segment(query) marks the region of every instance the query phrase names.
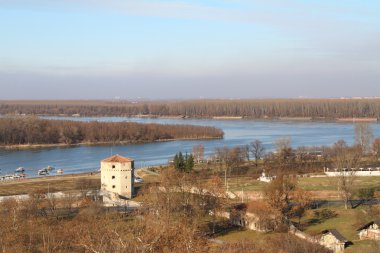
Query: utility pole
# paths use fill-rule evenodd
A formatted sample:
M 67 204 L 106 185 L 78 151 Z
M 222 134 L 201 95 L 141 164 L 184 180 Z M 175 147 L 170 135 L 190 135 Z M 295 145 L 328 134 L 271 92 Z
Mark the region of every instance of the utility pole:
M 227 169 L 225 169 L 225 183 L 226 191 L 228 191 L 227 178 Z

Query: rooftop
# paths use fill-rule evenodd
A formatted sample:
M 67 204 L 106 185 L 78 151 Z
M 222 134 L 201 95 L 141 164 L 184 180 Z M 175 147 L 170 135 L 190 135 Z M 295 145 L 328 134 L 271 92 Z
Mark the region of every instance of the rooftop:
M 345 243 L 349 241 L 335 229 L 328 229 L 323 231 L 322 230 L 322 234 L 330 233 L 338 240 L 343 243 Z
M 372 221 L 359 228 L 358 231 L 363 230 L 361 229 L 365 229 L 374 224 L 375 224 L 380 227 L 380 220 L 375 220 L 373 221 Z
M 117 154 L 103 160 L 102 161 L 102 162 L 115 163 L 123 163 L 135 161 L 133 159 L 121 156 Z

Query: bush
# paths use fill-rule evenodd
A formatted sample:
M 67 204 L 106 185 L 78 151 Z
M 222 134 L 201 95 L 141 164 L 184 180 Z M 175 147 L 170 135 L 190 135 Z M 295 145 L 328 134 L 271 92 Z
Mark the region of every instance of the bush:
M 337 215 L 338 214 L 334 211 L 329 209 L 324 209 L 320 210 L 315 210 L 314 213 L 314 217 L 317 219 L 321 220 L 325 220 L 336 217 Z

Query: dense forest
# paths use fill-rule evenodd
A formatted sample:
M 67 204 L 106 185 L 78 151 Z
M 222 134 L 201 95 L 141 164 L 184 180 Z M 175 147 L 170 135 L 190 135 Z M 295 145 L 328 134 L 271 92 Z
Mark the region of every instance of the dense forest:
M 0 145 L 44 144 L 74 144 L 78 143 L 129 142 L 142 142 L 173 139 L 182 139 L 219 138 L 223 138 L 223 131 L 217 128 L 209 127 L 186 125 L 172 125 L 146 124 L 127 122 L 85 122 L 52 120 L 46 120 L 35 117 L 5 117 L 0 119 Z
M 55 115 L 68 115 L 79 114 L 82 116 L 130 116 L 138 115 L 159 116 L 201 117 L 228 116 L 235 116 L 251 118 L 305 117 L 312 118 L 327 118 L 329 119 L 359 117 L 380 118 L 380 99 L 257 99 L 253 100 L 195 100 L 173 101 L 0 101 L 0 114 L 26 114 Z

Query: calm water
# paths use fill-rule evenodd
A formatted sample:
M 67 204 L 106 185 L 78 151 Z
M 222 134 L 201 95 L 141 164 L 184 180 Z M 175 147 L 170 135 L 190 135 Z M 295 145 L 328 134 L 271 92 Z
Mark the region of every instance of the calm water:
M 162 142 L 146 144 L 137 144 L 118 146 L 82 146 L 66 148 L 49 148 L 33 150 L 12 151 L 0 150 L 0 169 L 2 174 L 12 173 L 18 167 L 24 167 L 28 176 L 35 176 L 38 169 L 51 165 L 57 168 L 64 169 L 65 173 L 76 173 L 96 170 L 100 166 L 99 161 L 113 154 L 118 154 L 134 158 L 136 167 L 141 167 L 165 164 L 177 151 L 190 152 L 195 144 L 204 144 L 206 155 L 212 153 L 216 147 L 241 145 L 248 144 L 255 139 L 261 140 L 269 151 L 273 146 L 273 141 L 284 136 L 291 138 L 293 147 L 302 146 L 330 145 L 342 138 L 352 144 L 354 140 L 354 125 L 347 123 L 319 122 L 295 122 L 273 121 L 243 120 L 217 120 L 195 119 L 157 119 L 135 118 L 103 117 L 101 118 L 58 118 L 85 121 L 97 120 L 102 121 L 129 121 L 145 123 L 180 124 L 188 124 L 214 126 L 223 129 L 225 136 L 223 140 L 193 141 L 184 141 Z M 375 136 L 380 136 L 380 124 L 371 124 Z

